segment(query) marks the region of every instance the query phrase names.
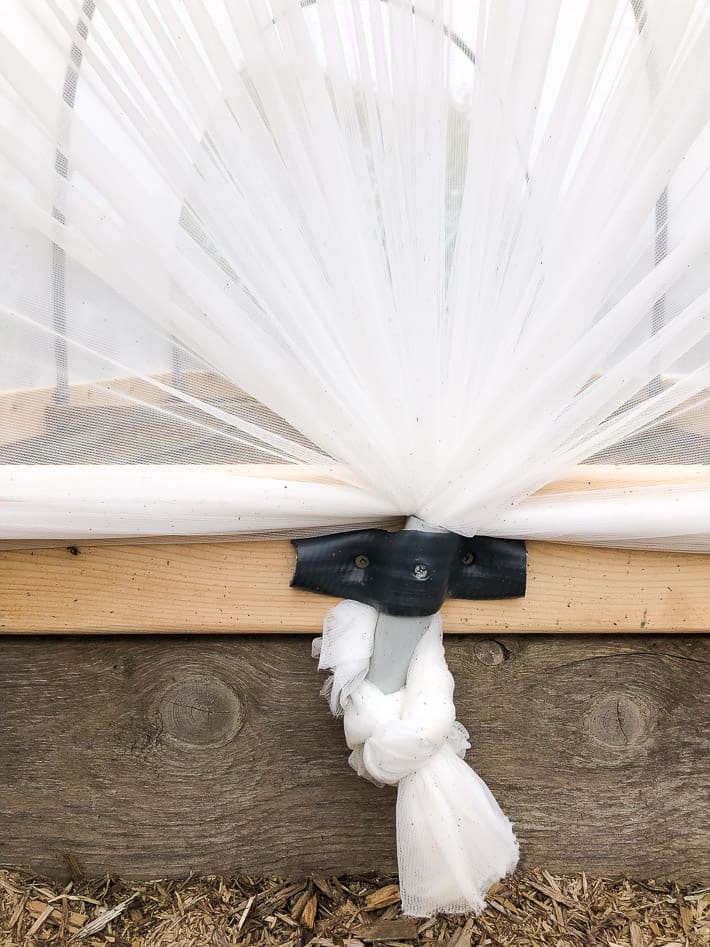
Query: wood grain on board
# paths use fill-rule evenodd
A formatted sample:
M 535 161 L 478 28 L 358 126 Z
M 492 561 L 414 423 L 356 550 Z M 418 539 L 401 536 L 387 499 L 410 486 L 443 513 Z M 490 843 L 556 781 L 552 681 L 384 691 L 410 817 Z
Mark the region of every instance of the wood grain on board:
M 94 876 L 109 871 L 141 879 L 198 872 L 271 872 L 287 876 L 317 873 L 395 870 L 394 793 L 357 778 L 348 766 L 341 724 L 329 716 L 307 639 L 295 637 L 113 637 L 84 639 L 73 637 L 4 639 L 0 664 L 0 863 L 62 875 L 69 863 Z M 710 755 L 709 636 L 536 636 L 450 637 L 446 654 L 455 677 L 458 717 L 470 729 L 473 747 L 468 756 L 515 824 L 525 865 L 542 864 L 551 871 L 706 881 L 710 854 Z
M 89 545 L 0 551 L 0 634 L 57 633 L 312 633 L 321 627 L 326 610 L 337 600 L 288 587 L 296 558 L 291 542 L 283 541 L 152 543 L 129 545 Z M 524 598 L 493 601 L 448 600 L 443 609 L 445 631 L 485 633 L 497 631 L 564 633 L 617 632 L 700 632 L 710 630 L 710 556 L 612 549 L 529 542 L 528 547 L 528 591 Z

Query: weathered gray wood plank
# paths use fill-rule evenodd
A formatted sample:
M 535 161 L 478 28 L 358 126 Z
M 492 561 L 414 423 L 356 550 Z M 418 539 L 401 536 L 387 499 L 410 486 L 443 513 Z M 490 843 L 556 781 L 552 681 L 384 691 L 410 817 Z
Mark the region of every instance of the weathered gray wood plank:
M 329 718 L 307 642 L 303 637 L 240 637 L 6 638 L 0 642 L 0 863 L 51 873 L 64 872 L 62 854 L 73 853 L 86 873 L 117 872 L 133 878 L 200 872 L 245 870 L 286 874 L 395 869 L 392 790 L 378 790 L 349 772 L 340 724 Z M 710 703 L 708 683 L 710 636 L 538 636 L 524 635 L 485 640 L 462 636 L 448 638 L 448 656 L 456 677 L 459 717 L 472 731 L 471 758 L 517 826 L 526 864 L 540 863 L 553 870 L 706 880 L 710 858 Z

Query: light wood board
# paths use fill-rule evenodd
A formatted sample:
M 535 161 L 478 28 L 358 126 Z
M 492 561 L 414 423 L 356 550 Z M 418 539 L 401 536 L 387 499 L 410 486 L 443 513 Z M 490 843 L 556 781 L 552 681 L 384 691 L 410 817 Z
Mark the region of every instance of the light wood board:
M 0 551 L 0 633 L 256 633 L 315 633 L 335 599 L 289 588 L 296 553 L 289 541 L 172 543 L 124 545 L 83 545 L 45 549 Z M 447 632 L 701 632 L 710 630 L 710 556 L 612 549 L 529 542 L 528 547 L 528 590 L 525 598 L 494 601 L 449 600 L 442 611 Z

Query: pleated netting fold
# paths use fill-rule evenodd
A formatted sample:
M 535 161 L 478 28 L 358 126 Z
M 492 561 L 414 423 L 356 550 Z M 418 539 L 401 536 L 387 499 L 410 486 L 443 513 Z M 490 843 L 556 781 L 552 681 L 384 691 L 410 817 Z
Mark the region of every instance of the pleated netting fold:
M 332 528 L 411 514 L 457 532 L 686 549 L 709 548 L 708 408 L 710 265 L 709 4 L 603 0 L 547 3 L 339 0 L 261 2 L 8 0 L 0 40 L 0 316 L 2 320 L 0 473 L 3 538 L 227 534 Z

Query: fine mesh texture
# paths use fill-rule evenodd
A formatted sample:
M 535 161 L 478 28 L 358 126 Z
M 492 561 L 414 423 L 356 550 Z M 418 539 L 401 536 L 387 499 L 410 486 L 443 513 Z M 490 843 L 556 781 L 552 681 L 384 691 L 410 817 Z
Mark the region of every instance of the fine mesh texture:
M 710 94 L 710 3 L 704 0 L 565 0 L 536 4 L 515 0 L 244 0 L 5 0 L 0 42 L 0 539 L 303 533 L 412 514 L 458 532 L 659 548 L 710 549 Z

